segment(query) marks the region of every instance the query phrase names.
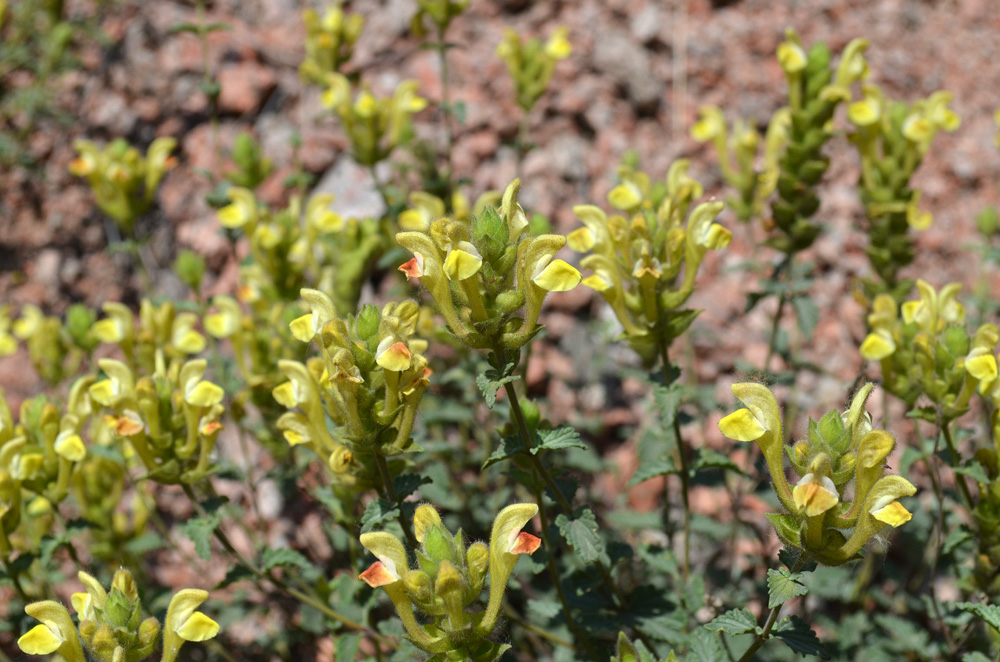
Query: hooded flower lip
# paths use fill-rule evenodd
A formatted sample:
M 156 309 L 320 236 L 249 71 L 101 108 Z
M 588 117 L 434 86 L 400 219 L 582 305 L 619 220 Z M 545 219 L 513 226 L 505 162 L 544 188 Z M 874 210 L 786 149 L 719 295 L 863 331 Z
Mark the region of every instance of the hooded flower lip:
M 827 476 L 818 476 L 808 472 L 792 490 L 793 500 L 797 508 L 807 516 L 812 517 L 822 514 L 836 506 L 839 501 L 839 496 L 832 479 Z
M 574 289 L 582 280 L 582 275 L 575 267 L 560 259 L 549 259 L 538 262 L 535 268 L 536 274 L 531 278 L 532 282 L 547 291 L 562 292 Z

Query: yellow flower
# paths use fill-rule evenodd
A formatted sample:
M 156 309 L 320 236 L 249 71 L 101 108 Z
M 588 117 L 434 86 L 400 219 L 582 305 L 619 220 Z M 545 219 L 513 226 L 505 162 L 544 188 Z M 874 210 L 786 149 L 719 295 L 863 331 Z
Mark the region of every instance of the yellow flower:
M 231 187 L 227 195 L 232 203 L 218 210 L 218 217 L 220 222 L 224 227 L 233 229 L 255 224 L 258 216 L 257 209 L 257 202 L 252 192 L 248 189 L 240 187 Z
M 554 60 L 561 60 L 569 57 L 572 51 L 572 46 L 567 38 L 568 30 L 566 27 L 558 27 L 549 38 L 545 46 L 545 53 Z
M 454 281 L 461 281 L 472 277 L 479 271 L 483 263 L 482 256 L 473 244 L 467 241 L 460 241 L 449 249 L 443 265 L 444 272 L 448 279 Z
M 839 501 L 839 495 L 831 478 L 826 476 L 807 473 L 792 490 L 794 504 L 799 512 L 803 513 L 808 517 L 815 517 L 833 508 Z
M 216 622 L 201 612 L 195 611 L 209 596 L 208 592 L 200 589 L 183 589 L 174 595 L 169 604 L 164 626 L 163 639 L 163 654 L 160 662 L 174 662 L 181 647 L 185 641 L 200 642 L 213 638 L 218 634 L 220 628 Z
M 29 604 L 25 608 L 25 613 L 42 622 L 17 640 L 18 647 L 24 652 L 31 655 L 48 655 L 56 652 L 69 662 L 85 662 L 83 651 L 74 625 L 67 609 L 62 605 L 53 601 L 42 601 Z

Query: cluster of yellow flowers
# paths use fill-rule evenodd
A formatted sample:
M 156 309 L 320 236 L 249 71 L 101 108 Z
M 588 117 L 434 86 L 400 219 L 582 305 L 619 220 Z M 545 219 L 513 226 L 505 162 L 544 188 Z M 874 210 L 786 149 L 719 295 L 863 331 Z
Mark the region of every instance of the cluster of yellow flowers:
M 469 347 L 496 349 L 516 349 L 526 344 L 540 329 L 537 323 L 542 303 L 548 292 L 570 290 L 580 283 L 581 275 L 574 267 L 554 256 L 566 243 L 565 236 L 550 234 L 529 237 L 527 216 L 517 200 L 520 181 L 516 180 L 506 187 L 499 207 L 485 206 L 479 214 L 467 220 L 443 217 L 418 225 L 416 216 L 410 219 L 415 229 L 396 234 L 397 242 L 415 256 L 399 268 L 409 277 L 418 279 L 429 291 L 453 334 Z M 523 316 L 515 315 L 523 307 Z
M 293 321 L 290 330 L 298 340 L 309 343 L 315 340 L 321 354 L 305 363 L 287 360 L 279 362 L 279 369 L 288 379 L 273 390 L 274 399 L 290 410 L 279 418 L 278 427 L 290 445 L 306 445 L 324 459 L 342 487 L 368 489 L 375 483 L 371 455 L 392 456 L 416 449 L 410 437 L 418 408 L 431 373 L 423 353 L 428 343 L 414 336 L 423 313 L 416 302 L 388 303 L 381 310 L 367 305 L 355 316 L 339 317 L 329 297 L 316 290 L 303 289 L 302 295 L 312 312 Z M 333 434 L 327 427 L 328 418 L 338 427 Z
M 633 347 L 648 361 L 654 360 L 657 352 L 685 330 L 697 314 L 680 309 L 693 292 L 695 277 L 707 251 L 725 248 L 731 241 L 731 232 L 713 221 L 723 208 L 722 202 L 704 202 L 691 209 L 693 202 L 703 194 L 701 185 L 687 175 L 688 161 L 680 160 L 670 166 L 665 183 L 652 186 L 646 173 L 624 166 L 618 170 L 622 182 L 608 194 L 610 206 L 626 214 L 609 216 L 597 206 L 577 205 L 573 211 L 585 224 L 567 236 L 570 247 L 579 252 L 590 252 L 581 261 L 581 267 L 593 271 L 582 282 L 602 295 L 615 313 Z
M 71 616 L 64 605 L 50 600 L 32 603 L 25 607 L 26 613 L 42 622 L 18 639 L 18 647 L 27 654 L 44 655 L 56 653 L 68 662 L 85 662 L 89 658 L 102 662 L 139 662 L 150 656 L 157 648 L 162 638 L 163 652 L 160 662 L 174 662 L 184 642 L 201 642 L 216 637 L 220 625 L 203 613 L 195 611 L 208 597 L 206 590 L 184 589 L 176 593 L 170 601 L 161 637 L 161 626 L 156 618 L 142 618 L 143 609 L 133 577 L 126 569 L 115 573 L 109 592 L 105 590 L 95 578 L 84 572 L 79 572 L 79 578 L 87 592 L 72 594 L 71 601 L 79 619 L 78 626 L 74 626 Z
M 503 39 L 496 49 L 496 53 L 505 63 L 514 83 L 516 100 L 519 107 L 526 113 L 532 109 L 546 89 L 551 79 L 557 62 L 568 57 L 572 51 L 572 47 L 567 37 L 569 31 L 565 28 L 561 27 L 556 29 L 544 44 L 537 37 L 524 42 L 517 31 L 509 28 L 505 30 Z
M 886 460 L 895 445 L 895 438 L 885 430 L 875 429 L 864 405 L 875 386 L 869 383 L 860 389 L 846 412 L 831 411 L 818 422 L 810 421 L 806 438 L 795 443 L 787 453 L 792 466 L 801 478 L 792 488 L 785 477 L 784 459 L 786 455 L 780 411 L 774 394 L 765 386 L 755 383 L 739 383 L 732 386 L 733 393 L 746 406 L 721 419 L 719 428 L 725 436 L 738 441 L 753 441 L 760 447 L 767 464 L 774 488 L 787 513 L 767 515 L 785 545 L 804 550 L 813 559 L 829 565 L 839 565 L 856 557 L 866 543 L 886 525 L 899 527 L 912 517 L 897 499 L 915 494 L 917 488 L 899 475 L 884 475 Z M 849 502 L 845 498 L 853 482 L 853 494 Z M 852 529 L 849 539 L 844 533 Z
M 727 199 L 727 206 L 744 222 L 761 217 L 768 199 L 775 189 L 780 171 L 779 159 L 787 143 L 791 114 L 787 106 L 775 112 L 769 123 L 764 140 L 764 149 L 761 163 L 757 163 L 761 137 L 753 125 L 738 119 L 733 123 L 732 132 L 728 130 L 723 111 L 716 106 L 706 106 L 699 109 L 700 119 L 691 127 L 691 137 L 700 142 L 711 142 L 718 160 L 722 176 L 727 183 L 737 189 L 739 196 Z
M 302 78 L 322 86 L 330 75 L 338 73 L 342 65 L 349 60 L 353 53 L 353 48 L 364 26 L 364 17 L 358 13 L 346 14 L 340 6 L 329 6 L 321 17 L 317 11 L 310 8 L 303 11 L 302 17 L 306 28 L 305 56 L 299 70 Z
M 940 407 L 945 421 L 952 420 L 968 411 L 971 398 L 977 391 L 996 404 L 1000 402 L 1000 383 L 997 379 L 997 362 L 993 352 L 1000 336 L 996 325 L 984 324 L 971 336 L 965 326 L 965 309 L 956 297 L 962 286 L 958 283 L 951 283 L 937 291 L 923 280 L 917 280 L 919 299 L 907 301 L 899 308 L 890 295 L 880 295 L 874 300 L 868 322 L 872 330 L 862 342 L 860 350 L 865 360 L 880 361 L 885 388 L 911 406 L 923 394 Z
M 151 205 L 160 182 L 165 173 L 177 163 L 170 155 L 176 146 L 176 139 L 167 137 L 153 140 L 145 156 L 123 139 L 117 139 L 103 148 L 88 140 L 78 140 L 73 144 L 79 156 L 70 163 L 69 169 L 72 174 L 87 178 L 95 197 L 98 206 L 114 220 L 124 232 L 131 233 L 136 220 Z
M 520 554 L 533 554 L 541 544 L 540 539 L 521 530 L 538 512 L 538 505 L 522 503 L 506 507 L 494 519 L 489 546 L 479 541 L 468 546 L 461 530 L 453 535 L 448 531 L 434 507 L 426 504 L 419 506 L 414 514 L 413 527 L 420 549 L 416 550 L 417 568 L 409 569 L 406 549 L 399 537 L 387 532 L 362 533 L 360 541 L 378 560 L 358 577 L 371 586 L 383 588 L 393 603 L 411 641 L 427 653 L 465 653 L 465 660 L 496 660 L 509 646 L 487 640 L 497 624 L 508 580 Z M 490 580 L 489 597 L 486 610 L 473 613 L 466 611 L 479 597 L 488 575 Z M 432 621 L 427 624 L 419 624 L 413 609 L 414 605 Z

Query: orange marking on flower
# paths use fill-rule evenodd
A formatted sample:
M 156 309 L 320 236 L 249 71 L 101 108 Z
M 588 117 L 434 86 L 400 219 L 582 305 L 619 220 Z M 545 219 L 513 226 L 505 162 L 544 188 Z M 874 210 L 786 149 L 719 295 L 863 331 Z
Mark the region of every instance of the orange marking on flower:
M 375 561 L 369 568 L 359 575 L 359 579 L 363 581 L 373 588 L 390 584 L 398 581 L 398 578 L 394 577 L 383 564 L 381 561 Z
M 419 263 L 416 257 L 414 257 L 399 267 L 400 271 L 407 275 L 408 278 L 419 278 L 422 274 Z
M 533 554 L 539 547 L 541 543 L 541 539 L 526 532 L 520 532 L 517 537 L 514 544 L 511 549 L 510 553 L 515 554 Z

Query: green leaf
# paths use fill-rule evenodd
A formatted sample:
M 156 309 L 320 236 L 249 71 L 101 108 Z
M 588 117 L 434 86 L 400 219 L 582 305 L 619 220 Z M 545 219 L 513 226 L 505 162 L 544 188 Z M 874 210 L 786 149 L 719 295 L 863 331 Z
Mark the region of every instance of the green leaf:
M 574 447 L 586 450 L 588 447 L 581 439 L 580 435 L 574 428 L 566 426 L 562 426 L 552 430 L 539 430 L 536 434 L 537 443 L 535 447 L 531 449 L 531 454 L 537 454 L 543 450 L 556 450 Z
M 792 300 L 793 307 L 795 312 L 799 330 L 802 334 L 805 340 L 810 340 L 813 336 L 815 330 L 819 320 L 819 311 L 814 301 L 809 296 L 799 296 Z
M 502 438 L 500 444 L 483 464 L 482 469 L 486 468 L 493 464 L 506 460 L 524 451 L 524 447 L 519 435 L 513 435 Z
M 307 576 L 311 575 L 315 576 L 317 573 L 315 566 L 303 555 L 299 552 L 287 547 L 271 548 L 265 550 L 261 559 L 261 569 L 266 572 L 276 567 L 296 567 L 303 571 L 303 574 Z
M 634 472 L 628 484 L 631 487 L 657 476 L 677 473 L 678 469 L 675 464 L 673 458 L 668 456 L 642 465 Z
M 721 631 L 731 635 L 738 635 L 753 632 L 760 633 L 761 629 L 757 624 L 756 618 L 748 608 L 738 608 L 727 611 L 703 626 L 705 628 L 712 631 Z
M 978 483 L 988 484 L 991 482 L 980 462 L 976 460 L 973 460 L 962 466 L 955 467 L 954 470 L 957 473 L 966 475 L 973 479 Z
M 970 613 L 974 615 L 996 630 L 1000 632 L 1000 605 L 988 605 L 977 603 L 965 602 L 963 603 L 955 603 L 953 606 L 962 611 Z
M 980 652 L 972 652 L 964 655 L 961 662 L 994 662 Z
M 654 400 L 660 412 L 660 423 L 664 430 L 673 430 L 674 421 L 681 401 L 684 393 L 683 387 L 679 383 L 675 382 L 668 386 L 658 385 L 653 390 Z
M 972 533 L 964 527 L 961 526 L 950 531 L 945 540 L 942 546 L 942 554 L 949 554 L 955 549 L 973 538 Z
M 421 486 L 432 482 L 431 478 L 417 474 L 408 473 L 397 476 L 393 480 L 393 488 L 399 499 L 402 500 L 412 494 Z
M 229 568 L 224 579 L 214 588 L 219 589 L 224 588 L 234 583 L 254 577 L 254 573 L 248 568 L 241 564 L 237 564 Z
M 565 514 L 561 514 L 554 520 L 562 535 L 573 548 L 580 560 L 587 564 L 595 562 L 604 555 L 604 544 L 598 533 L 598 524 L 594 514 L 590 509 L 586 508 L 574 518 L 570 519 Z
M 668 338 L 672 340 L 677 338 L 685 332 L 702 311 L 700 310 L 686 309 L 688 310 L 671 311 L 669 315 L 665 330 Z
M 362 532 L 364 533 L 370 531 L 377 526 L 385 522 L 393 519 L 399 516 L 400 512 L 399 508 L 394 504 L 385 499 L 380 499 L 373 500 L 367 504 L 365 511 L 361 518 Z
M 723 662 L 727 659 L 721 647 L 718 636 L 703 630 L 697 630 L 692 635 L 691 647 L 687 659 L 690 662 Z
M 692 474 L 703 469 L 718 468 L 724 470 L 732 471 L 742 475 L 744 472 L 734 461 L 727 456 L 717 451 L 704 447 L 696 449 L 695 457 L 691 465 L 691 470 Z
M 768 609 L 772 609 L 795 597 L 804 595 L 809 591 L 800 581 L 802 573 L 792 573 L 786 568 L 782 567 L 777 570 L 769 569 L 767 575 L 767 581 L 769 593 Z
M 485 373 L 476 376 L 476 382 L 483 394 L 489 408 L 493 408 L 495 404 L 497 391 L 506 384 L 520 379 L 520 376 L 512 374 L 516 367 L 516 363 L 507 363 L 502 372 L 491 368 L 486 370 Z
M 357 633 L 342 633 L 335 635 L 335 650 L 334 659 L 339 660 L 352 661 L 356 659 L 360 646 L 361 636 Z
M 827 660 L 831 658 L 815 633 L 806 622 L 797 616 L 793 615 L 781 620 L 772 631 L 771 636 L 779 639 L 795 652 L 800 653 L 804 657 L 808 655 L 815 655 Z
M 222 516 L 221 510 L 217 509 L 204 515 L 206 516 L 190 520 L 181 525 L 180 529 L 191 539 L 195 546 L 195 550 L 199 557 L 205 560 L 209 560 L 211 555 L 210 540 L 221 522 Z

